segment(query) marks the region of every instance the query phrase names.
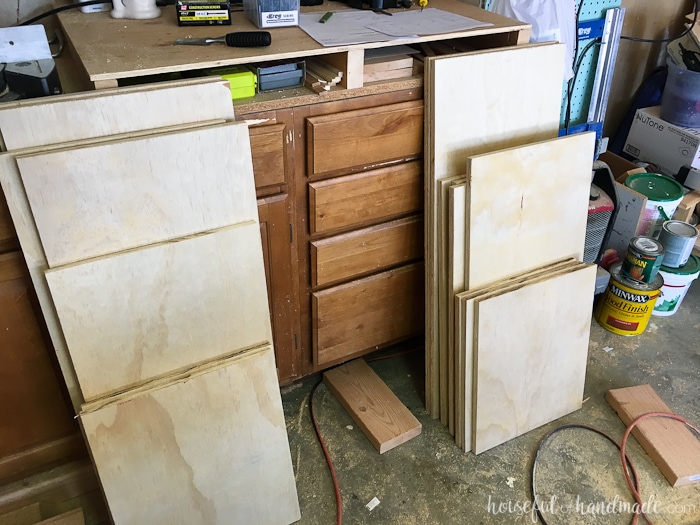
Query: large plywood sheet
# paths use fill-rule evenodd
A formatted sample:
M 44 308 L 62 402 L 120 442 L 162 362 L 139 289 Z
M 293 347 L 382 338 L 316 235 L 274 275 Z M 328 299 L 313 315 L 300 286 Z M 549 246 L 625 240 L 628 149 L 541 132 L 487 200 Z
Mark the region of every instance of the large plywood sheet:
M 447 311 L 447 304 L 438 302 L 438 266 L 444 263 L 437 254 L 439 228 L 447 226 L 438 224 L 438 180 L 466 174 L 467 157 L 503 148 L 556 137 L 558 133 L 564 63 L 564 44 L 527 45 L 447 56 L 427 58 L 425 64 L 426 91 L 425 150 L 426 292 L 426 361 L 434 366 L 433 357 L 439 350 L 439 311 Z M 439 413 L 439 385 L 435 385 L 435 373 L 429 365 L 426 380 L 428 410 L 435 418 Z
M 247 126 L 241 122 L 161 134 L 42 153 L 17 156 L 17 162 L 49 267 L 56 266 L 201 232 L 257 218 L 254 183 Z
M 594 152 L 595 133 L 583 133 L 499 151 L 469 158 L 468 164 L 467 213 L 465 283 L 468 288 L 482 285 L 568 257 L 583 258 L 591 176 L 591 164 Z
M 584 386 L 596 269 L 595 265 L 588 265 L 583 268 L 566 273 L 496 296 L 476 301 L 474 316 L 475 337 L 472 448 L 477 454 L 576 410 L 581 406 Z
M 98 91 L 69 95 L 46 97 L 3 104 L 0 108 L 0 139 L 5 150 L 14 150 L 87 139 L 196 122 L 219 119 L 233 120 L 234 112 L 227 83 L 217 78 L 209 78 Z
M 181 240 L 156 245 L 47 271 L 46 277 L 84 397 L 90 400 L 200 362 L 271 341 L 269 313 L 260 235 L 257 223 L 252 222 Z
M 181 381 L 176 381 L 127 399 L 118 400 L 81 414 L 80 421 L 115 525 L 141 523 L 170 525 L 176 523 L 211 525 L 250 524 L 275 525 L 292 523 L 300 518 L 295 482 L 272 349 L 268 346 L 263 351 L 246 353 L 226 361 L 225 365 Z

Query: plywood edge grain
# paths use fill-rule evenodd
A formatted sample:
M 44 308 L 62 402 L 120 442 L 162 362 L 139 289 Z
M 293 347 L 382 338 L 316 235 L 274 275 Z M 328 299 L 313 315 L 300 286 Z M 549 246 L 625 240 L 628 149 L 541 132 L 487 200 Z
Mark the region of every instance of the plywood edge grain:
M 361 358 L 326 372 L 322 375 L 324 383 L 359 426 L 373 445 L 381 454 L 413 438 L 421 433 L 422 425 L 373 370 Z
M 638 424 L 631 432 L 651 458 L 664 476 L 673 487 L 688 485 L 700 481 L 700 440 L 680 421 L 660 417 L 647 419 Z M 604 398 L 626 426 L 630 425 L 634 420 L 645 413 L 658 412 L 673 414 L 673 412 L 659 396 L 649 384 L 609 390 Z

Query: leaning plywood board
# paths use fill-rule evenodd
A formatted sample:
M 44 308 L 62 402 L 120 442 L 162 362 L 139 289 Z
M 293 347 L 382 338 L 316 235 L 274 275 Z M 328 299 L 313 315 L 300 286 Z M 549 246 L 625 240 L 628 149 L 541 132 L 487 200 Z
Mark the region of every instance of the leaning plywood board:
M 271 341 L 269 313 L 261 243 L 258 224 L 250 222 L 193 237 L 149 246 L 47 271 L 46 277 L 83 394 L 87 401 L 200 362 Z
M 437 181 L 443 178 L 462 175 L 466 172 L 466 160 L 468 156 L 558 136 L 562 82 L 565 64 L 563 44 L 540 44 L 520 46 L 448 56 L 427 58 L 425 62 L 425 174 L 426 254 L 426 357 L 429 364 L 438 350 L 438 310 L 448 308 L 437 303 L 437 265 L 443 263 L 431 256 L 437 248 Z M 436 373 L 428 366 L 433 376 L 426 375 L 426 390 L 430 391 L 428 411 L 435 417 L 439 414 L 439 385 L 433 385 Z
M 325 372 L 323 376 L 324 383 L 335 396 L 362 430 L 375 448 L 382 454 L 420 434 L 423 426 L 362 358 L 348 363 Z
M 527 284 L 531 284 L 546 279 L 583 267 L 583 264 L 573 259 L 567 259 L 491 284 L 460 293 L 455 296 L 455 366 L 455 413 L 456 424 L 455 437 L 457 445 L 465 451 L 471 450 L 472 432 L 474 359 L 473 354 L 474 342 L 474 305 L 476 300 L 488 298 L 521 288 Z
M 58 149 L 69 146 L 78 146 L 78 143 L 67 143 L 60 146 L 49 146 L 25 149 L 10 153 L 0 154 L 0 182 L 34 287 L 69 395 L 76 414 L 84 400 L 80 390 L 75 373 L 47 286 L 44 273 L 48 266 L 16 162 L 15 154 L 27 154 Z M 153 130 L 144 130 L 106 138 L 94 138 L 94 143 L 153 134 Z M 188 129 L 223 123 L 223 120 L 200 123 L 185 124 L 176 128 L 159 128 L 163 130 Z
M 57 266 L 148 244 L 172 239 L 257 218 L 252 162 L 247 126 L 241 122 L 161 134 L 25 156 L 17 156 L 18 165 L 49 267 Z
M 568 257 L 583 258 L 591 175 L 591 161 L 594 153 L 595 133 L 578 134 L 472 157 L 468 160 L 467 209 L 465 284 L 469 288 L 482 285 Z
M 673 487 L 688 485 L 700 481 L 700 441 L 696 435 L 680 421 L 664 418 L 650 418 L 639 423 L 631 432 Z M 617 413 L 626 426 L 630 425 L 635 419 L 646 413 L 654 412 L 673 413 L 649 384 L 610 390 L 606 395 L 606 400 Z
M 295 482 L 272 349 L 268 346 L 262 350 L 249 352 L 223 361 L 220 366 L 193 373 L 184 380 L 170 382 L 126 399 L 117 398 L 110 403 L 84 407 L 80 420 L 115 525 L 141 523 L 169 525 L 175 523 L 200 524 L 289 524 L 300 518 Z
M 209 78 L 126 88 L 112 89 L 69 95 L 54 96 L 3 104 L 0 108 L 0 137 L 4 150 L 12 150 L 89 139 L 110 135 L 216 119 L 234 119 L 234 112 L 227 83 L 217 78 Z M 66 125 L 71 122 L 79 122 L 79 125 Z
M 42 520 L 34 525 L 85 525 L 84 514 L 82 508 L 78 508 L 44 520 Z
M 493 297 L 475 302 L 474 371 L 472 449 L 477 454 L 576 410 L 581 407 L 586 368 L 593 297 L 596 275 L 596 265 L 591 265 Z

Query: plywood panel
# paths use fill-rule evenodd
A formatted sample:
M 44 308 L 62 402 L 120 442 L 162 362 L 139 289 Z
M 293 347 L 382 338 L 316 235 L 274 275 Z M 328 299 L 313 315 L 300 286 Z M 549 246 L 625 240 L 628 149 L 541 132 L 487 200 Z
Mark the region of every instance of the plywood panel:
M 419 162 L 411 162 L 355 175 L 344 176 L 309 184 L 310 228 L 312 233 L 320 232 L 387 219 L 418 211 L 422 209 L 422 170 Z
M 467 230 L 465 280 L 467 288 L 478 286 L 568 257 L 583 258 L 591 175 L 591 162 L 594 152 L 595 134 L 584 133 L 472 157 L 468 160 Z
M 564 46 L 560 44 L 520 46 L 448 56 L 426 58 L 425 64 L 425 197 L 426 243 L 426 348 L 429 363 L 433 353 L 439 351 L 439 311 L 447 312 L 448 306 L 438 302 L 438 265 L 445 264 L 437 257 L 433 261 L 428 255 L 436 252 L 438 244 L 438 179 L 465 175 L 467 158 L 472 155 L 555 137 L 558 133 L 564 60 Z M 440 404 L 433 398 L 429 412 L 434 415 Z M 436 387 L 430 388 L 432 380 L 426 376 L 426 385 L 435 393 Z
M 493 297 L 477 301 L 475 309 L 475 366 L 476 374 L 474 383 L 473 450 L 477 454 L 580 408 L 583 394 L 596 270 L 595 264 L 539 282 Z
M 194 129 L 16 157 L 18 165 L 49 267 L 65 264 L 152 243 L 176 238 L 257 218 L 251 156 L 247 126 L 241 122 Z
M 414 216 L 317 241 L 311 243 L 311 272 L 313 285 L 318 286 L 357 276 L 421 258 L 423 254 L 423 218 Z
M 316 364 L 331 363 L 388 342 L 395 341 L 420 333 L 423 316 L 422 295 L 423 263 L 405 266 L 312 294 L 312 327 L 314 358 Z
M 220 367 L 143 393 L 127 400 L 117 400 L 93 411 L 87 411 L 79 417 L 115 524 L 147 523 L 169 525 L 173 523 L 204 524 L 289 524 L 300 518 L 296 489 L 272 349 L 268 346 L 264 351 L 246 353 L 230 360 Z
M 0 133 L 5 150 L 14 150 L 86 139 L 195 122 L 219 119 L 234 119 L 234 113 L 228 85 L 217 78 L 209 78 L 149 85 L 68 95 L 54 96 L 3 104 L 0 108 Z M 65 125 L 72 122 L 80 125 Z
M 422 426 L 418 420 L 368 365 L 364 360 L 358 359 L 323 373 L 323 382 L 335 396 L 362 430 L 375 448 L 382 454 L 420 434 Z
M 48 271 L 46 276 L 84 397 L 88 400 L 206 360 L 266 342 L 271 341 L 269 312 L 259 229 L 256 222 L 249 223 L 190 238 L 151 246 Z

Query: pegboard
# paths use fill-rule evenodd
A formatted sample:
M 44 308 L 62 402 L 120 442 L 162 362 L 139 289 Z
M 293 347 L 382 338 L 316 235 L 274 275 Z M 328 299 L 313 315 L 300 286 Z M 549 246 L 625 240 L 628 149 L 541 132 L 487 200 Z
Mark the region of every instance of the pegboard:
M 576 81 L 573 87 L 570 110 L 570 127 L 587 122 L 588 110 L 592 93 L 599 53 L 599 46 L 594 45 L 586 53 L 582 59 Z M 595 20 L 604 19 L 606 10 L 608 9 L 620 7 L 622 0 L 585 0 L 581 9 L 579 22 L 585 22 Z M 567 93 L 565 84 L 562 91 L 561 117 L 560 125 L 563 129 L 565 124 Z M 579 40 L 577 61 L 591 39 Z M 482 0 L 483 9 L 489 9 L 493 0 Z M 575 1 L 577 11 L 580 3 Z

